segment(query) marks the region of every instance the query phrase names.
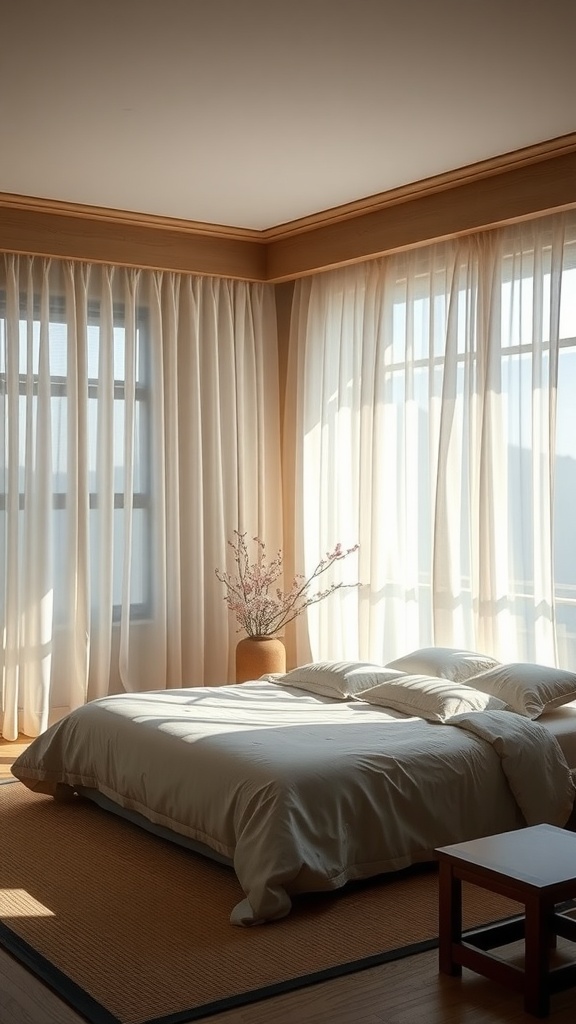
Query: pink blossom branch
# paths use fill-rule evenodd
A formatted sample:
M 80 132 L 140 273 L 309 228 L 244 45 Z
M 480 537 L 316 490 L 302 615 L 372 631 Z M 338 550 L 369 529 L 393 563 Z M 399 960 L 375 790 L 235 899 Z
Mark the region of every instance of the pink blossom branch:
M 249 636 L 274 635 L 313 604 L 318 603 L 336 590 L 359 585 L 340 583 L 334 584 L 313 594 L 309 594 L 309 587 L 335 562 L 358 550 L 358 545 L 344 550 L 340 543 L 319 562 L 311 574 L 306 578 L 302 575 L 296 575 L 287 594 L 274 585 L 282 574 L 282 552 L 278 552 L 271 561 L 267 562 L 265 544 L 257 537 L 253 538 L 258 554 L 257 561 L 250 564 L 245 533 L 234 531 L 235 541 L 229 541 L 238 571 L 236 575 L 216 569 L 215 574 L 226 589 L 224 598 L 230 611 L 234 613 L 241 627 Z

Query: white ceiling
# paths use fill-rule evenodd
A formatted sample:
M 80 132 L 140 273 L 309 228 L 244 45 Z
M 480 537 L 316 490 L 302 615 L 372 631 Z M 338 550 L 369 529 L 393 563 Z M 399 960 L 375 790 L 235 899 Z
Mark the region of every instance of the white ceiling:
M 576 130 L 576 0 L 69 0 L 0 0 L 0 191 L 260 230 Z

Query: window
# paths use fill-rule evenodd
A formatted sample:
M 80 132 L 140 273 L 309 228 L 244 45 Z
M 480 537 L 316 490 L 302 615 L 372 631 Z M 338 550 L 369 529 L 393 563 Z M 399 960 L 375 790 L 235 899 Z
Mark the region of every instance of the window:
M 494 522 L 508 532 L 507 556 L 508 598 L 517 629 L 525 629 L 524 645 L 526 656 L 537 658 L 534 632 L 539 594 L 545 587 L 546 565 L 538 564 L 542 554 L 535 539 L 536 522 L 550 521 L 554 610 L 560 663 L 571 664 L 576 656 L 576 547 L 573 540 L 573 504 L 576 487 L 576 241 L 564 245 L 562 277 L 555 296 L 551 284 L 551 245 L 504 255 L 499 268 L 499 283 L 491 302 L 500 315 L 490 331 L 490 360 L 494 371 L 490 385 L 500 396 L 500 456 L 508 474 Z M 460 500 L 460 525 L 470 521 L 470 465 L 465 457 L 470 421 L 463 407 L 472 392 L 464 380 L 479 373 L 478 334 L 478 282 L 467 264 L 462 264 L 452 278 L 441 270 L 397 281 L 393 309 L 391 343 L 392 358 L 385 370 L 387 400 L 396 408 L 398 437 L 402 446 L 410 446 L 417 471 L 418 502 L 419 604 L 431 615 L 430 573 L 432 538 L 426 524 L 434 522 L 434 488 L 430 489 L 430 441 L 434 434 L 434 409 L 453 399 L 462 437 L 460 495 L 452 491 L 453 500 Z M 472 609 L 470 530 L 460 526 L 460 599 Z M 446 381 L 446 346 L 448 309 L 452 301 L 456 320 L 456 349 L 453 386 Z M 549 444 L 553 483 L 551 492 L 538 454 Z M 407 436 L 411 421 L 406 412 L 411 403 L 416 406 L 418 426 L 413 438 Z M 406 464 L 398 462 L 399 484 L 403 489 Z M 551 361 L 550 334 L 558 338 Z M 548 512 L 540 506 L 548 501 Z
M 41 405 L 50 406 L 46 424 L 50 432 L 49 488 L 51 493 L 51 514 L 46 516 L 46 530 L 52 537 L 53 566 L 65 565 L 73 530 L 71 520 L 75 489 L 83 491 L 79 499 L 88 503 L 91 603 L 96 608 L 102 553 L 99 541 L 108 515 L 113 539 L 112 561 L 113 619 L 119 619 L 122 598 L 125 534 L 125 508 L 131 502 L 130 618 L 148 618 L 151 612 L 151 514 L 149 456 L 150 447 L 149 332 L 147 309 L 137 308 L 134 347 L 127 345 L 124 306 L 114 305 L 112 335 L 104 345 L 99 303 L 89 303 L 84 345 L 70 350 L 71 329 L 64 298 L 50 298 L 46 338 L 42 334 L 39 298 L 21 297 L 17 365 L 10 376 L 5 297 L 0 293 L 0 397 L 5 434 L 3 476 L 0 491 L 0 513 L 6 514 L 9 500 L 9 482 L 17 478 L 20 539 L 23 544 L 28 489 L 38 486 L 31 478 L 44 470 L 38 463 L 36 431 L 42 430 Z M 13 418 L 8 422 L 10 387 L 17 390 L 18 413 L 18 443 L 12 444 Z M 66 594 L 54 577 L 54 615 L 56 624 L 63 616 Z M 103 502 L 103 476 L 113 474 L 113 507 L 106 509 Z M 10 462 L 12 451 L 17 452 L 17 477 Z M 0 561 L 6 558 L 6 550 L 1 546 Z M 127 403 L 127 389 L 134 400 Z

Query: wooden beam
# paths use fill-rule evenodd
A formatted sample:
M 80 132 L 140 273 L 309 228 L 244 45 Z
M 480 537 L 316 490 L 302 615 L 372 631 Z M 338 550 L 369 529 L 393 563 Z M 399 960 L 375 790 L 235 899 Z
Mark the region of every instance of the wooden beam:
M 267 248 L 267 280 L 278 282 L 375 257 L 414 246 L 549 213 L 576 206 L 576 145 L 573 149 L 527 163 L 442 184 L 431 182 L 428 190 L 422 187 L 406 195 L 390 196 L 387 204 L 379 200 L 374 209 L 365 209 L 351 216 L 347 211 L 327 223 L 292 231 L 269 241 Z
M 0 250 L 245 280 L 278 283 L 332 268 L 380 256 L 387 253 L 576 206 L 576 132 L 526 148 L 262 231 L 189 221 L 0 193 Z
M 150 217 L 146 218 L 117 211 L 94 210 L 2 194 L 0 198 L 0 251 L 40 255 L 124 266 L 132 266 L 261 282 L 265 277 L 265 244 L 257 233 Z

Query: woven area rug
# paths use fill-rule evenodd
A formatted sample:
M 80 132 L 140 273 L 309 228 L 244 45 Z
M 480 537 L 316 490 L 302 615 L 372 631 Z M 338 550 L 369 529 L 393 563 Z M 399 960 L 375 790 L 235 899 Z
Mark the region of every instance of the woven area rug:
M 151 835 L 81 799 L 67 805 L 28 791 L 20 782 L 0 785 L 0 943 L 93 1024 L 179 1024 L 343 974 L 435 947 L 437 932 L 437 877 L 434 867 L 411 870 L 335 892 L 298 898 L 290 915 L 280 922 L 246 929 L 229 925 L 229 912 L 243 895 L 232 870 Z M 469 886 L 463 895 L 466 928 L 519 913 L 519 904 Z

